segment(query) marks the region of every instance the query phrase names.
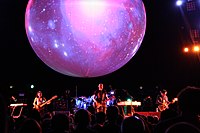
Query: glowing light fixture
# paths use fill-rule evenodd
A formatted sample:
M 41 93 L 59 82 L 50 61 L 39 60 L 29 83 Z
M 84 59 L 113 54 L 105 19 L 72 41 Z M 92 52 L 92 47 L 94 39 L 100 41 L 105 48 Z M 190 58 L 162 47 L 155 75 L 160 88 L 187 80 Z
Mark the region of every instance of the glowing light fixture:
M 200 49 L 199 46 L 194 46 L 193 48 L 194 52 L 199 52 Z
M 189 48 L 187 47 L 185 47 L 184 50 L 184 52 L 187 52 L 185 53 L 189 52 Z
M 127 99 L 128 103 L 129 102 L 133 101 L 131 99 Z
M 181 6 L 183 3 L 183 1 L 181 0 L 177 0 L 176 3 L 177 6 Z

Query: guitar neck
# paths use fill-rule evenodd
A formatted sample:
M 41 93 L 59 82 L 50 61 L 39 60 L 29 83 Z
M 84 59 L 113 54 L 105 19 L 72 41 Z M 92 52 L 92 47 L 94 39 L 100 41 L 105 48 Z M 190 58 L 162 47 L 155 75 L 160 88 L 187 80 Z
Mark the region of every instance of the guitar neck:
M 48 101 L 49 103 L 49 100 L 45 102 L 40 105 L 40 107 L 42 107 L 47 104 Z
M 47 104 L 47 103 L 52 101 L 54 99 L 58 97 L 56 96 L 53 97 L 42 104 L 39 106 L 42 107 Z

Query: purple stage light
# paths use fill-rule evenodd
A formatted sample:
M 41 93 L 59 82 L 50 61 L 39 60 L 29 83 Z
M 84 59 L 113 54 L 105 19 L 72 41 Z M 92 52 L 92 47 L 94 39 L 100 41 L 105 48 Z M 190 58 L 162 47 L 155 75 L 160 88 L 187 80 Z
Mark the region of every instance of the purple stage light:
M 65 0 L 29 0 L 26 10 L 25 19 L 25 27 L 28 39 L 32 48 L 39 58 L 47 65 L 54 70 L 65 75 L 76 77 L 96 77 L 105 75 L 114 72 L 126 64 L 137 52 L 143 40 L 146 28 L 146 12 L 142 0 Z

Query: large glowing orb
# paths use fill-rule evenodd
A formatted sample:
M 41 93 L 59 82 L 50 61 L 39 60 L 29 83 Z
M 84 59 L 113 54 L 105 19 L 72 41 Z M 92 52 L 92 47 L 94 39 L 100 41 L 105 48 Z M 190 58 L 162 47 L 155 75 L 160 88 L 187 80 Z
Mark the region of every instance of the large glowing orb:
M 137 52 L 143 40 L 146 28 L 146 12 L 142 0 L 29 0 L 26 10 L 25 17 L 25 27 L 28 39 L 34 51 L 41 60 L 47 65 L 54 70 L 65 75 L 76 77 L 96 77 L 105 75 L 114 72 L 126 64 Z

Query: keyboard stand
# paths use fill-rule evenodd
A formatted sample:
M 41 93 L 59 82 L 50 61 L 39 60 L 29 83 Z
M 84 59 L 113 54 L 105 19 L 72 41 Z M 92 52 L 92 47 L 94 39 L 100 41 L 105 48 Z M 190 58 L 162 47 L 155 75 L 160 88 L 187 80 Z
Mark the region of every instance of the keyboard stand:
M 27 104 L 23 104 L 19 103 L 21 104 L 11 104 L 10 106 L 12 110 L 11 113 L 10 117 L 11 116 L 13 118 L 19 118 L 21 116 L 23 109 L 24 106 L 27 106 Z M 15 114 L 17 106 L 18 108 L 19 106 L 19 113 L 17 114 Z

